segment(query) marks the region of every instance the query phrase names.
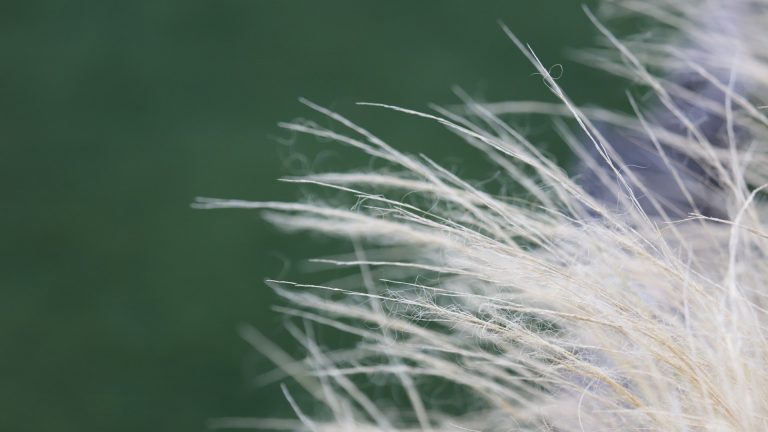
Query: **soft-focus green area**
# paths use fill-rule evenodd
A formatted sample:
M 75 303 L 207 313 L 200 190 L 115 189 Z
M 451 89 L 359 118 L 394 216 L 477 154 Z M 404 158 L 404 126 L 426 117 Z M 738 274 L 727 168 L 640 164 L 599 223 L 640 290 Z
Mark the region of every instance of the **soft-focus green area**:
M 236 332 L 238 323 L 251 323 L 282 345 L 291 348 L 279 316 L 269 309 L 277 299 L 261 281 L 268 276 L 302 277 L 295 268 L 300 260 L 342 247 L 307 235 L 283 235 L 264 223 L 255 212 L 190 210 L 195 196 L 233 197 L 258 200 L 290 200 L 298 197 L 297 188 L 277 182 L 278 177 L 315 167 L 348 169 L 369 162 L 345 148 L 302 138 L 302 148 L 313 149 L 305 159 L 295 156 L 292 136 L 275 125 L 302 115 L 324 121 L 296 101 L 300 95 L 344 113 L 407 152 L 423 152 L 473 178 L 491 177 L 477 155 L 451 135 L 428 122 L 352 103 L 369 100 L 427 110 L 427 103 L 455 104 L 454 84 L 483 100 L 552 99 L 532 68 L 505 37 L 496 22 L 501 19 L 524 40 L 529 41 L 546 64 L 562 63 L 565 70 L 560 82 L 579 103 L 615 103 L 617 99 L 604 90 L 610 81 L 568 58 L 566 50 L 589 46 L 596 32 L 573 0 L 458 1 L 454 0 L 386 1 L 171 0 L 79 1 L 7 1 L 0 4 L 0 171 L 2 178 L 1 340 L 0 431 L 203 431 L 209 419 L 221 416 L 291 416 L 277 385 L 255 387 L 251 378 L 272 368 L 268 362 L 252 353 Z M 548 128 L 548 124 L 520 121 L 531 132 Z M 549 142 L 551 151 L 564 155 L 557 143 Z

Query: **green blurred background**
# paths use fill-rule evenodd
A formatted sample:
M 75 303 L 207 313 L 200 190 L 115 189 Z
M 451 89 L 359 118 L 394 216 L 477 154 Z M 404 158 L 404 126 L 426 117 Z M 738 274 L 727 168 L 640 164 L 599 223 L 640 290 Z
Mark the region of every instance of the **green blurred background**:
M 137 0 L 128 2 L 75 0 L 71 2 L 51 1 L 5 1 L 0 4 L 0 175 L 2 179 L 2 343 L 0 395 L 0 431 L 204 431 L 209 419 L 224 416 L 291 416 L 277 386 L 256 387 L 251 378 L 271 369 L 269 362 L 252 353 L 236 332 L 238 323 L 251 323 L 282 345 L 291 347 L 278 315 L 269 309 L 277 299 L 261 281 L 268 276 L 300 277 L 295 263 L 338 246 L 301 235 L 286 236 L 261 221 L 256 212 L 191 210 L 189 205 L 197 195 L 262 200 L 290 200 L 300 197 L 297 188 L 275 181 L 278 177 L 317 168 L 353 168 L 369 161 L 343 148 L 305 139 L 308 150 L 299 158 L 294 138 L 275 124 L 301 116 L 318 118 L 296 101 L 300 95 L 344 113 L 408 152 L 424 152 L 470 176 L 492 175 L 471 150 L 435 125 L 377 109 L 355 106 L 355 101 L 376 101 L 425 110 L 428 103 L 455 104 L 454 85 L 483 100 L 553 99 L 540 79 L 499 28 L 499 19 L 532 45 L 545 63 L 565 65 L 560 82 L 577 102 L 614 104 L 622 94 L 605 90 L 613 82 L 566 57 L 568 50 L 591 45 L 596 33 L 574 0 L 415 1 Z M 549 127 L 531 120 L 529 129 Z

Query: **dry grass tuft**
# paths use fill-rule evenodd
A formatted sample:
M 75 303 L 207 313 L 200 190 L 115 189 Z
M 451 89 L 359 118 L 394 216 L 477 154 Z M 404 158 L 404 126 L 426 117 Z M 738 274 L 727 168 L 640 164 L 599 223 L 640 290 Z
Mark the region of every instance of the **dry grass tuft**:
M 468 100 L 462 112 L 439 109 L 430 114 L 383 106 L 441 124 L 484 153 L 525 192 L 515 200 L 486 193 L 426 157 L 407 155 L 337 113 L 304 100 L 305 105 L 338 125 L 333 130 L 311 122 L 285 123 L 283 128 L 347 145 L 390 164 L 386 172 L 327 173 L 286 180 L 344 191 L 357 203 L 352 208 L 325 202 L 294 203 L 201 199 L 198 208 L 262 208 L 266 217 L 287 230 L 309 230 L 354 240 L 355 254 L 323 261 L 327 265 L 360 268 L 359 290 L 270 280 L 270 285 L 292 306 L 281 309 L 288 315 L 353 334 L 361 341 L 353 350 L 325 352 L 316 345 L 309 325 L 290 329 L 310 355 L 296 363 L 251 328 L 242 334 L 299 381 L 327 409 L 324 414 L 298 405 L 286 390 L 298 420 L 223 419 L 215 426 L 322 431 L 705 431 L 760 432 L 768 430 L 768 298 L 768 234 L 761 192 L 768 181 L 768 121 L 759 102 L 768 88 L 768 1 L 617 0 L 606 2 L 597 19 L 587 11 L 608 44 L 583 56 L 608 70 L 647 87 L 654 94 L 651 103 L 632 101 L 633 116 L 574 106 L 532 51 L 505 29 L 561 102 L 559 106 L 529 102 L 484 105 Z M 581 160 L 581 175 L 575 180 L 497 116 L 517 112 L 550 113 L 556 127 Z M 466 413 L 452 413 L 424 397 L 422 383 L 432 380 L 449 381 L 477 401 Z M 388 408 L 356 385 L 360 374 L 374 381 L 386 375 L 401 388 L 409 407 Z M 646 37 L 620 41 L 602 23 L 624 14 L 640 14 L 656 24 Z M 576 132 L 561 119 L 575 120 Z

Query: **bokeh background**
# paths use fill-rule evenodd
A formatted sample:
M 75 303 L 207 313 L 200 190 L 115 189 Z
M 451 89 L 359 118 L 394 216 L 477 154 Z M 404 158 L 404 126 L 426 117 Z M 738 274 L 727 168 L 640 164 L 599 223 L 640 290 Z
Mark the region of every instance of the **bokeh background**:
M 271 306 L 277 299 L 262 281 L 267 277 L 303 278 L 295 263 L 342 246 L 313 237 L 282 234 L 260 220 L 257 212 L 192 210 L 189 205 L 197 195 L 262 200 L 298 199 L 299 190 L 275 179 L 317 167 L 348 169 L 368 161 L 344 148 L 304 139 L 305 147 L 276 123 L 298 117 L 317 117 L 296 101 L 302 96 L 344 113 L 407 152 L 424 152 L 473 179 L 493 175 L 472 150 L 435 125 L 353 103 L 375 101 L 426 110 L 428 103 L 457 104 L 451 87 L 458 86 L 481 100 L 552 99 L 540 78 L 498 27 L 501 20 L 532 46 L 547 65 L 563 64 L 562 85 L 577 102 L 615 106 L 622 97 L 620 84 L 569 58 L 568 51 L 591 45 L 596 33 L 575 0 L 423 0 L 415 1 L 329 0 L 325 1 L 231 0 L 35 1 L 0 1 L 0 178 L 2 182 L 0 302 L 0 431 L 205 431 L 209 419 L 225 416 L 292 416 L 277 386 L 255 387 L 253 377 L 272 368 L 236 334 L 239 323 L 250 323 L 281 345 L 294 349 Z M 565 155 L 546 124 L 532 119 L 522 125 L 532 132 L 543 131 L 541 141 L 554 154 Z

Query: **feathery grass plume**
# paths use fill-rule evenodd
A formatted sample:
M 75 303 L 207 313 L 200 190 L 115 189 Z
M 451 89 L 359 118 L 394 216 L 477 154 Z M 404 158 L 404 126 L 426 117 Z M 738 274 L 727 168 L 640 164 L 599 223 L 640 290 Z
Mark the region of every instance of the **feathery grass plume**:
M 347 192 L 355 206 L 313 201 L 297 203 L 200 199 L 197 205 L 204 208 L 249 208 L 266 210 L 265 217 L 287 230 L 308 230 L 355 240 L 352 257 L 323 260 L 326 264 L 360 269 L 359 290 L 272 280 L 269 284 L 292 305 L 280 309 L 288 315 L 353 334 L 361 341 L 351 350 L 325 352 L 315 343 L 311 326 L 289 328 L 310 354 L 303 362 L 293 362 L 252 328 L 243 333 L 324 405 L 325 412 L 300 405 L 285 391 L 298 420 L 223 419 L 217 426 L 326 431 L 768 431 L 768 297 L 768 238 L 761 192 L 768 181 L 768 120 L 760 104 L 768 89 L 768 0 L 617 0 L 605 2 L 597 17 L 586 11 L 608 44 L 582 54 L 592 62 L 649 89 L 653 98 L 641 103 L 629 95 L 633 115 L 577 107 L 530 49 L 505 29 L 562 103 L 558 105 L 524 102 L 481 104 L 467 99 L 463 112 L 439 109 L 430 114 L 380 105 L 441 124 L 487 155 L 524 192 L 513 197 L 495 196 L 461 179 L 426 156 L 410 156 L 338 114 L 304 100 L 306 105 L 336 123 L 336 129 L 305 121 L 283 124 L 286 129 L 335 141 L 388 163 L 388 170 L 320 174 L 286 180 Z M 579 159 L 579 174 L 572 178 L 522 135 L 497 116 L 517 112 L 546 112 Z M 424 390 L 428 382 L 449 382 L 476 402 L 461 412 L 436 404 Z M 390 407 L 359 387 L 359 376 L 378 383 L 383 375 L 400 387 L 408 403 Z M 639 37 L 618 39 L 602 23 L 629 14 L 642 17 L 654 26 Z

